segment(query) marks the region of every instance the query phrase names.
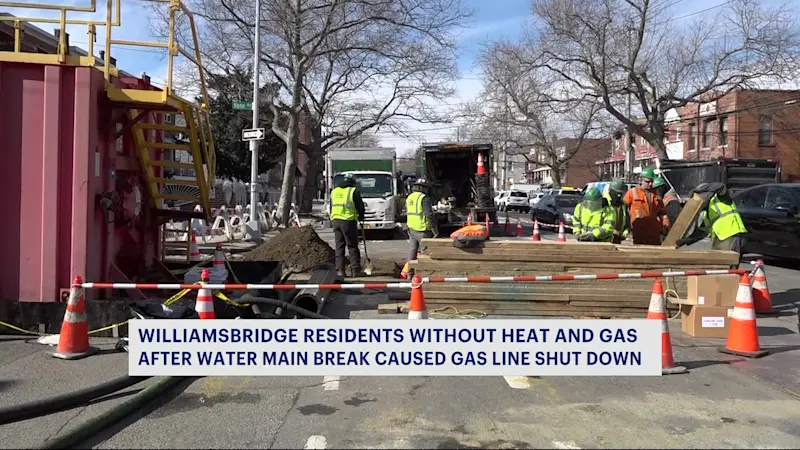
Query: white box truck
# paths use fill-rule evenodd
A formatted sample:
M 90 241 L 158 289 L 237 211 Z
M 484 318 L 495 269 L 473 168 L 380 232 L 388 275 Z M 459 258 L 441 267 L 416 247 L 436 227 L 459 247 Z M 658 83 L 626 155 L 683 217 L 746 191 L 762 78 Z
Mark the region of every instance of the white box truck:
M 330 192 L 342 179 L 344 172 L 353 174 L 358 184 L 359 191 L 364 201 L 366 210 L 364 227 L 368 230 L 381 230 L 393 233 L 398 224 L 399 204 L 403 196 L 398 194 L 398 187 L 396 163 L 396 150 L 392 148 L 342 148 L 328 151 L 326 165 L 326 184 L 328 188 L 326 195 L 326 210 L 329 211 L 330 199 Z

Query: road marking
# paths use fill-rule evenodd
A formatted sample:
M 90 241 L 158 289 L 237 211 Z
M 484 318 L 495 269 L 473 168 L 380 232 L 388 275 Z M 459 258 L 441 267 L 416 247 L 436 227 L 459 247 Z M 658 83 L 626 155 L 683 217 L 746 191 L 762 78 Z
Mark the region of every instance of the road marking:
M 339 390 L 341 376 L 325 376 L 323 380 L 323 387 L 325 391 Z
M 527 389 L 531 387 L 530 381 L 527 376 L 505 376 L 503 377 L 509 386 L 514 389 Z
M 320 435 L 314 435 L 309 437 L 303 449 L 326 449 L 327 441 L 325 437 Z
M 558 441 L 552 441 L 553 446 L 558 449 L 576 450 L 580 450 L 580 447 L 573 441 L 568 441 L 564 442 Z

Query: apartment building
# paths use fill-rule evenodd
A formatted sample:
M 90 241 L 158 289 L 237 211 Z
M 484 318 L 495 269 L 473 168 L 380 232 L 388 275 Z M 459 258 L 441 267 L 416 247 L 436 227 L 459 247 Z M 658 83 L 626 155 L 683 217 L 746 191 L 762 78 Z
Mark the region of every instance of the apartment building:
M 800 181 L 800 90 L 746 90 L 742 89 L 730 93 L 714 101 L 690 104 L 678 110 L 670 110 L 665 117 L 666 134 L 664 138 L 669 158 L 675 160 L 708 160 L 724 158 L 778 159 L 782 164 L 783 181 Z M 621 177 L 624 173 L 624 135 L 621 130 L 613 136 L 612 155 L 597 161 L 604 178 Z M 643 167 L 651 164 L 656 155 L 653 147 L 641 137 L 635 135 L 633 145 L 636 157 L 636 165 Z
M 584 139 L 579 150 L 575 150 L 579 142 L 579 139 L 560 139 L 553 142 L 550 148 L 554 151 L 531 149 L 529 156 L 530 161 L 526 172 L 527 183 L 548 185 L 553 184 L 555 176 L 553 167 L 557 161 L 563 161 L 559 166 L 561 186 L 583 187 L 588 182 L 600 180 L 596 161 L 607 156 L 612 144 L 612 139 Z

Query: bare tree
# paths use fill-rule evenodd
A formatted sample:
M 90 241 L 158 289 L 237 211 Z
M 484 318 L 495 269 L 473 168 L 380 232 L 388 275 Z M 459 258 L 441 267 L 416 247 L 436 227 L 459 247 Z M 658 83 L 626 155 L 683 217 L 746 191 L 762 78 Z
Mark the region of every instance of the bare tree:
M 304 190 L 301 196 L 301 210 L 309 210 L 322 166 L 322 156 L 332 146 L 368 131 L 379 129 L 403 133 L 402 119 L 412 119 L 424 122 L 437 122 L 441 120 L 427 104 L 425 100 L 449 98 L 454 94 L 453 83 L 458 75 L 455 59 L 455 41 L 450 31 L 462 25 L 470 14 L 459 0 L 272 0 L 262 5 L 262 60 L 271 79 L 278 83 L 280 89 L 269 104 L 276 116 L 272 129 L 286 144 L 286 161 L 279 207 L 283 223 L 287 220 L 292 196 L 298 149 L 302 149 L 308 157 Z M 251 64 L 253 51 L 253 20 L 256 14 L 252 0 L 193 0 L 192 8 L 203 21 L 200 31 L 201 51 L 206 61 L 213 60 L 209 70 Z M 309 128 L 308 142 L 300 144 L 300 126 Z M 188 35 L 183 31 L 178 38 L 187 41 Z
M 548 70 L 537 67 L 531 58 L 530 48 L 523 44 L 499 41 L 482 51 L 479 61 L 483 71 L 483 86 L 477 100 L 467 107 L 467 116 L 474 118 L 479 125 L 474 131 L 489 137 L 495 142 L 504 142 L 507 155 L 524 155 L 527 160 L 551 169 L 554 185 L 561 186 L 561 172 L 574 157 L 584 149 L 584 142 L 596 135 L 604 135 L 608 128 L 608 121 L 603 121 L 603 104 L 591 97 L 583 97 L 558 81 Z M 559 139 L 572 139 L 571 145 L 564 147 Z
M 633 133 L 644 138 L 656 149 L 658 158 L 668 159 L 664 139 L 664 116 L 670 109 L 684 106 L 689 103 L 713 101 L 737 88 L 763 86 L 793 78 L 797 71 L 799 32 L 787 6 L 767 8 L 758 0 L 731 0 L 722 3 L 707 15 L 689 14 L 679 18 L 671 15 L 669 8 L 676 3 L 670 0 L 531 0 L 537 24 L 524 38 L 524 43 L 536 52 L 531 61 L 547 69 L 560 81 L 585 96 L 600 100 L 607 111 Z M 627 109 L 624 102 L 629 94 L 633 106 Z M 636 117 L 645 117 L 644 123 L 636 122 Z
M 373 133 L 364 133 L 352 137 L 346 140 L 339 141 L 334 144 L 333 147 L 338 148 L 376 148 L 381 146 L 381 142 L 378 136 Z

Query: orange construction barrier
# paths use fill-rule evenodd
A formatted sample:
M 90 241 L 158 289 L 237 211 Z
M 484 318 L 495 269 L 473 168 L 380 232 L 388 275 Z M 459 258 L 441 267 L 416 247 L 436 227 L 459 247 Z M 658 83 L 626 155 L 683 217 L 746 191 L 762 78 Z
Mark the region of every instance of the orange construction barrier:
M 686 367 L 676 365 L 674 361 L 670 335 L 668 325 L 668 320 L 666 310 L 666 300 L 664 294 L 662 280 L 656 279 L 652 290 L 650 303 L 647 316 L 647 319 L 656 320 L 660 320 L 662 325 L 662 374 L 665 375 L 685 373 L 688 371 Z
M 752 297 L 749 276 L 744 273 L 740 279 L 739 287 L 734 305 L 733 314 L 730 321 L 730 326 L 726 346 L 719 349 L 719 352 L 752 358 L 756 358 L 764 356 L 770 352 L 767 350 L 761 350 L 759 342 L 758 332 L 755 311 Z
M 763 261 L 758 260 L 758 265 L 759 264 L 756 270 L 752 286 L 752 297 L 756 314 L 757 313 L 763 313 L 768 314 L 774 312 L 770 294 L 765 273 L 763 269 Z
M 412 287 L 409 306 L 408 320 L 414 320 L 427 319 L 428 315 L 424 299 L 422 287 L 422 279 L 420 275 L 415 275 L 412 279 Z
M 522 237 L 524 233 L 524 231 L 520 221 L 519 218 L 517 223 L 516 230 L 516 236 L 518 237 Z
M 533 230 L 532 241 L 541 241 L 540 231 L 538 221 L 539 220 L 535 220 Z
M 60 332 L 59 339 L 56 351 L 51 355 L 59 359 L 72 360 L 82 358 L 97 352 L 98 348 L 90 347 L 89 342 L 87 317 L 85 307 L 84 289 L 80 286 L 82 282 L 81 276 L 77 276 L 73 281 Z
M 210 289 L 200 288 L 198 292 L 195 309 L 198 314 L 200 319 L 205 320 L 212 319 L 216 319 L 214 307 L 213 295 Z M 203 269 L 201 273 L 201 283 L 208 283 L 209 279 L 209 274 L 208 269 Z

